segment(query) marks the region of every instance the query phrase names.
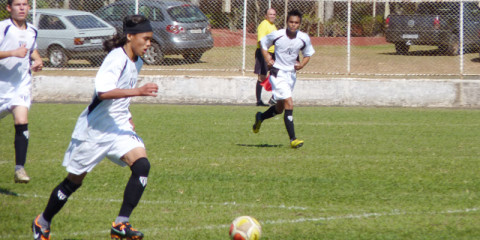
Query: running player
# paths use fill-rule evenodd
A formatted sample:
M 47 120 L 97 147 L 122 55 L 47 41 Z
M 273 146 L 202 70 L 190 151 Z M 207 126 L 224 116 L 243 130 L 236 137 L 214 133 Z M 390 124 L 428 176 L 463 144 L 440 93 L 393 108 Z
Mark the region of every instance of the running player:
M 27 183 L 31 180 L 24 168 L 27 152 L 29 138 L 28 123 L 28 113 L 31 103 L 31 71 L 37 72 L 42 70 L 43 63 L 36 47 L 37 30 L 30 24 L 25 21 L 29 10 L 28 0 L 8 0 L 6 8 L 10 14 L 10 18 L 0 22 L 0 119 L 12 112 L 14 121 L 15 133 L 14 147 L 15 151 L 15 168 L 14 181 L 17 183 Z M 33 59 L 33 64 L 30 63 Z
M 141 198 L 147 183 L 150 166 L 143 141 L 135 132 L 129 107 L 131 97 L 138 96 L 157 96 L 158 86 L 153 83 L 148 83 L 135 89 L 138 73 L 143 63 L 141 57 L 151 45 L 152 34 L 152 28 L 149 21 L 142 15 L 126 16 L 123 23 L 123 33 L 104 43 L 104 47 L 109 52 L 102 64 L 96 76 L 95 83 L 95 90 L 91 104 L 82 112 L 77 121 L 70 144 L 65 154 L 63 164 L 66 168 L 68 175 L 52 192 L 45 210 L 35 218 L 32 224 L 35 240 L 43 240 L 50 239 L 50 224 L 53 218 L 62 208 L 69 198 L 81 185 L 84 178 L 100 161 L 106 157 L 120 166 L 129 166 L 132 172 L 125 189 L 121 208 L 116 220 L 112 223 L 111 232 L 112 239 L 142 239 L 144 234 L 133 228 L 129 222 L 129 217 Z
M 256 106 L 269 106 L 261 100 L 262 87 L 261 83 L 266 80 L 268 69 L 267 63 L 266 63 L 262 54 L 261 49 L 260 40 L 264 37 L 272 32 L 277 30 L 277 29 L 274 23 L 276 18 L 276 10 L 272 8 L 268 8 L 265 13 L 265 20 L 262 21 L 257 28 L 257 48 L 255 54 L 255 62 L 254 73 L 258 75 L 257 79 L 256 88 L 256 101 L 257 99 Z M 274 57 L 273 52 L 274 54 L 274 46 L 271 46 L 268 51 L 272 57 Z M 272 95 L 272 97 L 269 102 L 275 104 L 275 102 Z
M 300 70 L 309 62 L 310 58 L 315 52 L 311 43 L 309 36 L 305 33 L 298 30 L 300 26 L 302 18 L 302 14 L 297 10 L 291 10 L 287 16 L 287 28 L 272 33 L 261 39 L 262 53 L 268 65 L 273 67 L 270 70 L 270 80 L 272 87 L 272 91 L 277 104 L 271 107 L 263 113 L 257 112 L 255 118 L 255 122 L 253 126 L 253 132 L 258 133 L 263 121 L 283 112 L 285 110 L 284 121 L 290 140 L 291 148 L 298 148 L 302 146 L 304 141 L 296 138 L 295 133 L 293 119 L 293 104 L 292 93 L 296 80 L 296 71 Z M 268 52 L 269 47 L 275 45 L 275 61 Z M 299 53 L 301 50 L 303 57 L 301 63 L 299 60 Z

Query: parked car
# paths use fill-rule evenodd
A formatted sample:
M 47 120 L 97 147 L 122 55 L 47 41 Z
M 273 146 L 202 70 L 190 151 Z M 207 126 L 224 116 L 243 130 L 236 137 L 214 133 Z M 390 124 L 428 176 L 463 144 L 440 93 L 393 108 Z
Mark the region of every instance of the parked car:
M 395 44 L 395 49 L 398 54 L 407 54 L 411 45 L 423 45 L 438 46 L 440 51 L 448 55 L 458 55 L 460 48 L 460 2 L 434 2 L 423 2 L 418 4 L 414 14 L 392 14 L 386 20 L 386 41 Z M 463 38 L 465 48 L 478 48 L 480 45 L 480 39 L 479 35 L 480 29 L 480 10 L 478 2 L 464 2 L 463 24 L 464 28 L 463 34 Z
M 146 16 L 151 22 L 153 30 L 153 39 L 152 46 L 149 48 L 144 56 L 144 61 L 148 64 L 158 64 L 162 63 L 164 59 L 164 55 L 174 55 L 181 54 L 188 62 L 198 62 L 206 51 L 213 47 L 213 39 L 210 30 L 208 19 L 201 11 L 198 7 L 183 2 L 173 1 L 166 1 L 144 0 L 139 2 L 138 13 Z M 118 32 L 122 32 L 123 20 L 126 15 L 135 14 L 135 0 L 121 0 L 99 9 L 95 14 L 115 27 Z
M 88 59 L 92 64 L 97 65 L 102 62 L 107 53 L 103 49 L 103 44 L 104 40 L 111 38 L 116 32 L 115 28 L 106 22 L 91 13 L 82 11 L 63 9 L 37 9 L 34 25 L 38 28 L 37 44 L 37 48 L 41 56 L 48 57 L 50 64 L 55 67 L 65 66 L 69 59 Z

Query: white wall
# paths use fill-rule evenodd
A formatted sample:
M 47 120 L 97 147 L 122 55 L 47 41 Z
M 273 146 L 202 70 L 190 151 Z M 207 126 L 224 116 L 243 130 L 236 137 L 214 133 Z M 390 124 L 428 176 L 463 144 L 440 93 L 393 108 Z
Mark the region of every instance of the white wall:
M 324 78 L 322 79 L 298 79 L 294 92 L 294 105 L 301 105 L 362 106 L 390 106 L 413 107 L 480 107 L 480 81 L 451 79 L 439 80 L 417 79 L 369 79 L 347 78 L 343 79 L 333 78 Z M 158 83 L 159 87 L 158 97 L 140 97 L 134 98 L 134 102 L 156 103 L 211 104 L 248 104 L 253 105 L 255 101 L 255 79 L 246 77 L 204 77 L 182 76 L 142 76 L 139 81 L 140 85 L 150 82 Z M 93 77 L 36 76 L 33 81 L 33 97 L 35 102 L 90 102 L 93 92 Z M 266 102 L 270 96 L 270 93 L 263 91 L 262 97 Z

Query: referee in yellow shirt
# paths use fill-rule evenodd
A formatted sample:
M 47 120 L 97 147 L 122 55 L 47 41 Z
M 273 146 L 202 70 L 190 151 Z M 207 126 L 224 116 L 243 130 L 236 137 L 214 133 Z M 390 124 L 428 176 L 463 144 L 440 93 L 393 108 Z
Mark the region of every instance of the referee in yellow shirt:
M 261 100 L 262 85 L 260 84 L 266 79 L 267 73 L 269 69 L 265 61 L 260 49 L 260 40 L 264 37 L 272 32 L 278 30 L 274 24 L 276 17 L 276 10 L 272 8 L 268 8 L 265 13 L 265 20 L 262 21 L 257 28 L 257 48 L 255 54 L 255 64 L 254 73 L 258 75 L 258 80 L 256 84 L 256 94 L 257 106 L 269 106 Z M 274 45 L 267 50 L 272 56 L 274 60 Z M 271 97 L 270 102 L 275 105 L 275 100 Z

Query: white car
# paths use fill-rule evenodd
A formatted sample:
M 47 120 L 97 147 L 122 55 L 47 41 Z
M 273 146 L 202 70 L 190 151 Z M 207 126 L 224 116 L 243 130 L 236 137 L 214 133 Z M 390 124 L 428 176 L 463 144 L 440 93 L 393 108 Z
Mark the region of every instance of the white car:
M 115 28 L 106 22 L 89 12 L 65 9 L 37 9 L 34 25 L 38 28 L 37 40 L 38 50 L 42 57 L 48 57 L 50 64 L 55 67 L 62 67 L 66 65 L 69 59 L 85 59 L 94 65 L 100 64 L 107 53 L 103 49 L 103 42 L 111 38 L 116 32 Z

